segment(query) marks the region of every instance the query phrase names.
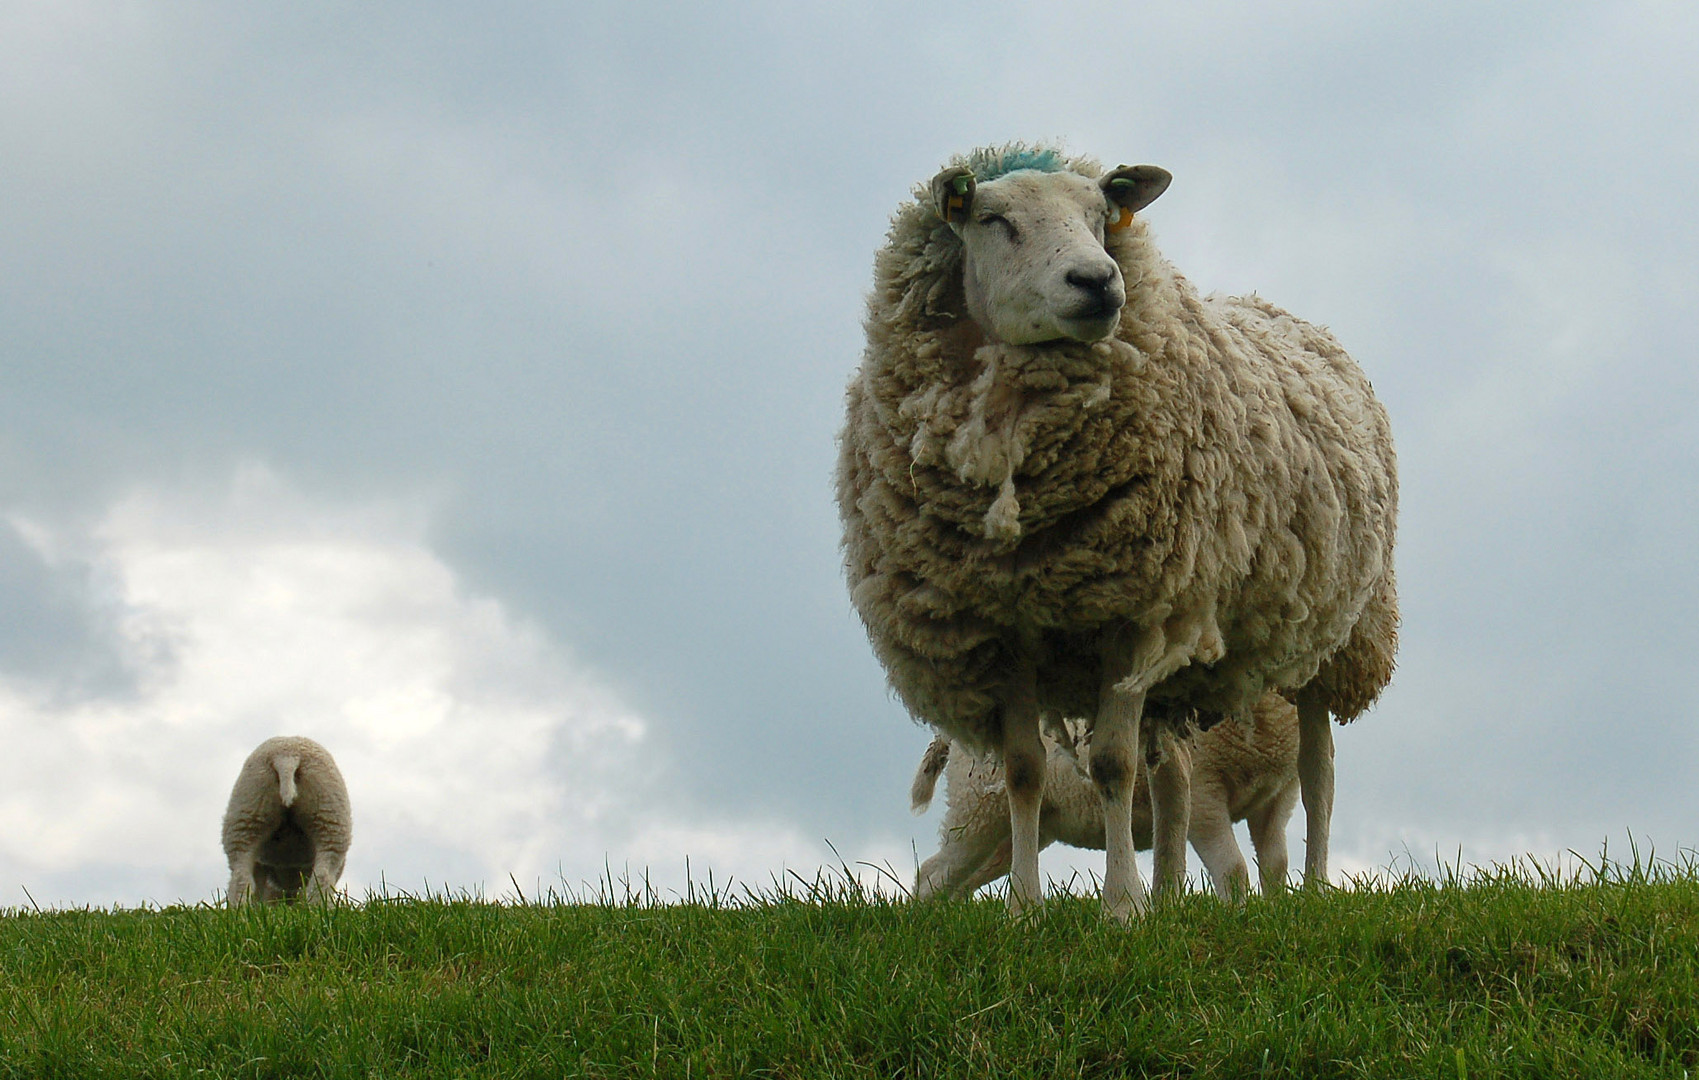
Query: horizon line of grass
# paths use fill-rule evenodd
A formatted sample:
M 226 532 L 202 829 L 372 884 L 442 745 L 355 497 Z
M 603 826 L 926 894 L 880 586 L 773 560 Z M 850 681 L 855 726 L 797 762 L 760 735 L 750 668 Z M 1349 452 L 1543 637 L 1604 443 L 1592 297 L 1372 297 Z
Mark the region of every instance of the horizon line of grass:
M 407 902 L 483 903 L 510 906 L 599 906 L 648 908 L 673 906 L 756 907 L 775 902 L 907 902 L 911 896 L 909 885 L 888 863 L 844 860 L 818 867 L 812 880 L 790 868 L 772 874 L 764 887 L 729 877 L 717 881 L 711 867 L 704 881 L 695 881 L 687 855 L 683 889 L 656 887 L 647 867 L 634 876 L 628 867 L 617 876 L 607 863 L 602 878 L 574 887 L 563 878 L 550 886 L 537 882 L 528 896 L 513 874 L 508 875 L 512 891 L 486 897 L 481 887 L 431 886 L 427 879 L 420 890 L 409 890 L 383 880 L 359 899 L 341 890 L 335 903 L 347 906 Z M 1529 854 L 1477 864 L 1463 862 L 1460 848 L 1456 859 L 1419 863 L 1407 853 L 1387 866 L 1342 874 L 1342 880 L 1320 887 L 1326 891 L 1381 891 L 1409 887 L 1460 889 L 1511 882 L 1549 889 L 1606 884 L 1634 884 L 1699 878 L 1699 849 L 1678 848 L 1677 858 L 1659 857 L 1653 848 L 1643 852 L 1630 834 L 1628 860 L 1612 857 L 1607 839 L 1598 858 L 1590 859 L 1571 848 L 1553 860 Z M 68 911 L 93 912 L 162 911 L 188 907 L 225 908 L 221 890 L 210 899 L 102 905 L 87 904 L 41 907 L 23 885 L 28 905 L 0 906 L 0 917 Z M 1102 881 L 1093 873 L 1083 880 L 1077 871 L 1066 879 L 1047 879 L 1046 897 L 1097 898 Z M 1007 886 L 1006 877 L 981 889 L 978 899 L 1003 898 Z M 1184 882 L 1184 894 L 1210 895 L 1207 883 L 1195 874 Z M 1292 874 L 1286 891 L 1315 889 Z M 856 867 L 870 871 L 874 885 Z
M 1633 855 L 1625 862 L 1603 855 L 1563 870 L 1529 858 L 1431 876 L 1408 873 L 1359 877 L 1354 888 L 1297 889 L 1230 905 L 1198 892 L 1170 898 L 1126 929 L 1104 922 L 1095 901 L 1059 890 L 1031 917 L 1012 921 L 996 898 L 917 904 L 868 887 L 848 865 L 740 891 L 716 882 L 676 903 L 639 885 L 593 898 L 516 894 L 491 900 L 467 892 L 369 897 L 365 902 L 229 909 L 204 903 L 144 910 L 27 910 L 0 918 L 0 1077 L 797 1077 L 1140 1076 L 1181 1077 L 1683 1077 L 1699 1066 L 1699 861 Z

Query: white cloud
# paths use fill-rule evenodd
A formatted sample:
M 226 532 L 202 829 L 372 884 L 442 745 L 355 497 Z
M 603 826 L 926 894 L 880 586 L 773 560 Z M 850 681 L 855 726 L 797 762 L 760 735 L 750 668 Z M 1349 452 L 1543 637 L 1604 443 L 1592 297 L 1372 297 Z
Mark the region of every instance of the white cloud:
M 50 561 L 76 555 L 102 567 L 117 595 L 120 639 L 138 678 L 134 694 L 64 703 L 0 682 L 0 870 L 8 893 L 22 885 L 42 904 L 209 898 L 223 879 L 217 824 L 238 764 L 254 744 L 276 733 L 305 733 L 332 748 L 349 782 L 357 826 L 346 881 L 356 895 L 376 884 L 504 890 L 508 879 L 578 887 L 610 866 L 656 866 L 655 881 L 681 885 L 685 857 L 693 857 L 693 872 L 765 879 L 768 867 L 819 862 L 819 848 L 767 824 L 673 818 L 681 808 L 656 797 L 667 765 L 646 721 L 564 648 L 487 597 L 468 594 L 422 540 L 424 513 L 403 505 L 340 506 L 303 496 L 270 469 L 241 467 L 228 489 L 211 497 L 155 488 L 133 491 L 84 534 L 20 520 L 17 530 Z

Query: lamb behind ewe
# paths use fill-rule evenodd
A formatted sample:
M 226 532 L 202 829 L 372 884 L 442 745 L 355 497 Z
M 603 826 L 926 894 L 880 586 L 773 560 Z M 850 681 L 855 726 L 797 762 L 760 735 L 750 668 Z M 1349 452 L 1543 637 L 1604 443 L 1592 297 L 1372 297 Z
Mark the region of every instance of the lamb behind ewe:
M 1046 771 L 1040 714 L 1085 717 L 1092 728 L 1091 775 L 1103 799 L 1106 844 L 1105 913 L 1123 921 L 1149 903 L 1133 857 L 1130 803 L 1141 727 L 1244 716 L 1267 689 L 1296 701 L 1300 716 L 1300 778 L 1307 818 L 1306 877 L 1325 880 L 1333 764 L 1329 713 L 1344 722 L 1364 711 L 1391 678 L 1398 616 L 1392 562 L 1398 485 L 1389 423 L 1366 378 L 1330 334 L 1253 297 L 1203 297 L 1157 253 L 1138 212 L 1167 189 L 1169 173 L 1153 166 L 1102 168 L 1052 150 L 1012 146 L 977 151 L 947 167 L 898 211 L 876 262 L 862 366 L 849 387 L 837 478 L 850 594 L 893 687 L 914 716 L 973 749 L 997 751 L 1005 765 L 1012 835 L 1010 908 L 1017 913 L 1040 901 L 1039 821 Z M 1157 888 L 1184 880 L 1185 784 L 1152 784 Z
M 344 781 L 330 753 L 321 744 L 301 736 L 278 736 L 264 741 L 245 761 L 233 788 L 223 821 L 222 838 L 231 873 L 226 899 L 233 908 L 254 899 L 268 903 L 298 898 L 324 901 L 333 896 L 342 873 L 352 833 L 350 804 Z
M 1205 865 L 1217 894 L 1228 901 L 1244 896 L 1250 888 L 1246 864 L 1233 833 L 1233 822 L 1248 821 L 1264 893 L 1284 888 L 1287 869 L 1286 826 L 1299 796 L 1297 709 L 1277 695 L 1268 693 L 1255 705 L 1250 723 L 1219 723 L 1189 742 L 1175 739 L 1165 753 L 1190 756 L 1191 804 L 1189 839 Z M 918 869 L 915 898 L 966 897 L 1010 871 L 1010 822 L 1001 766 L 994 756 L 965 753 L 940 735 L 928 749 L 911 791 L 911 803 L 918 814 L 929 804 L 940 771 L 947 780 L 946 812 L 940 827 L 941 849 Z M 1079 758 L 1089 756 L 1089 742 L 1071 748 L 1047 737 L 1049 754 L 1040 821 L 1040 848 L 1058 841 L 1077 847 L 1103 849 L 1104 818 L 1100 799 L 1083 773 Z M 1147 775 L 1142 768 L 1135 783 L 1132 820 L 1135 847 L 1142 850 L 1153 846 Z

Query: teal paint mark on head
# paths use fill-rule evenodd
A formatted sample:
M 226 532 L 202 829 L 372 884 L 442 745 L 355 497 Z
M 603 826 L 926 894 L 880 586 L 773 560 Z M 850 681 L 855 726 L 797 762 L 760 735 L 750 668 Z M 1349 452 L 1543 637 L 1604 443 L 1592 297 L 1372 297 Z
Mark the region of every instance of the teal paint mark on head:
M 1044 148 L 1032 148 L 1017 144 L 1009 146 L 977 149 L 969 155 L 964 163 L 972 170 L 977 181 L 985 182 L 1016 171 L 1029 170 L 1044 172 L 1063 172 L 1068 166 L 1062 154 L 1056 150 Z

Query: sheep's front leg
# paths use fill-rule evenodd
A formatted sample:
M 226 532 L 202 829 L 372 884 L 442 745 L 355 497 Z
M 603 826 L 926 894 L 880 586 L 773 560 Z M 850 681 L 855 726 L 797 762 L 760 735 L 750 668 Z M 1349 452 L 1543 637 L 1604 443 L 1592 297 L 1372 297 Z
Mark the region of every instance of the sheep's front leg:
M 269 905 L 287 902 L 290 898 L 280 881 L 278 868 L 262 864 L 256 865 L 254 898 L 258 903 Z
M 1297 701 L 1299 718 L 1299 773 L 1301 796 L 1306 813 L 1305 884 L 1325 884 L 1329 881 L 1328 866 L 1330 824 L 1334 792 L 1334 748 L 1328 708 L 1318 695 L 1301 692 Z
M 1046 752 L 1041 738 L 1036 693 L 1036 669 L 1030 661 L 1023 661 L 1010 683 L 1003 704 L 1002 752 L 1011 828 L 1011 862 L 1008 907 L 1015 916 L 1033 910 L 1043 899 L 1038 865 L 1040 816 L 1046 776 Z
M 1152 805 L 1153 867 L 1154 891 L 1159 896 L 1183 891 L 1186 874 L 1186 846 L 1191 810 L 1190 749 L 1171 730 L 1158 731 L 1148 722 L 1141 734 L 1147 748 L 1146 761 L 1150 778 L 1149 788 Z
M 1135 783 L 1139 729 L 1144 697 L 1142 692 L 1129 693 L 1116 689 L 1117 674 L 1106 671 L 1100 693 L 1099 711 L 1091 736 L 1089 774 L 1100 795 L 1104 815 L 1106 862 L 1102 899 L 1105 916 L 1122 923 L 1148 910 L 1148 897 L 1136 864 L 1132 827 L 1132 799 Z

